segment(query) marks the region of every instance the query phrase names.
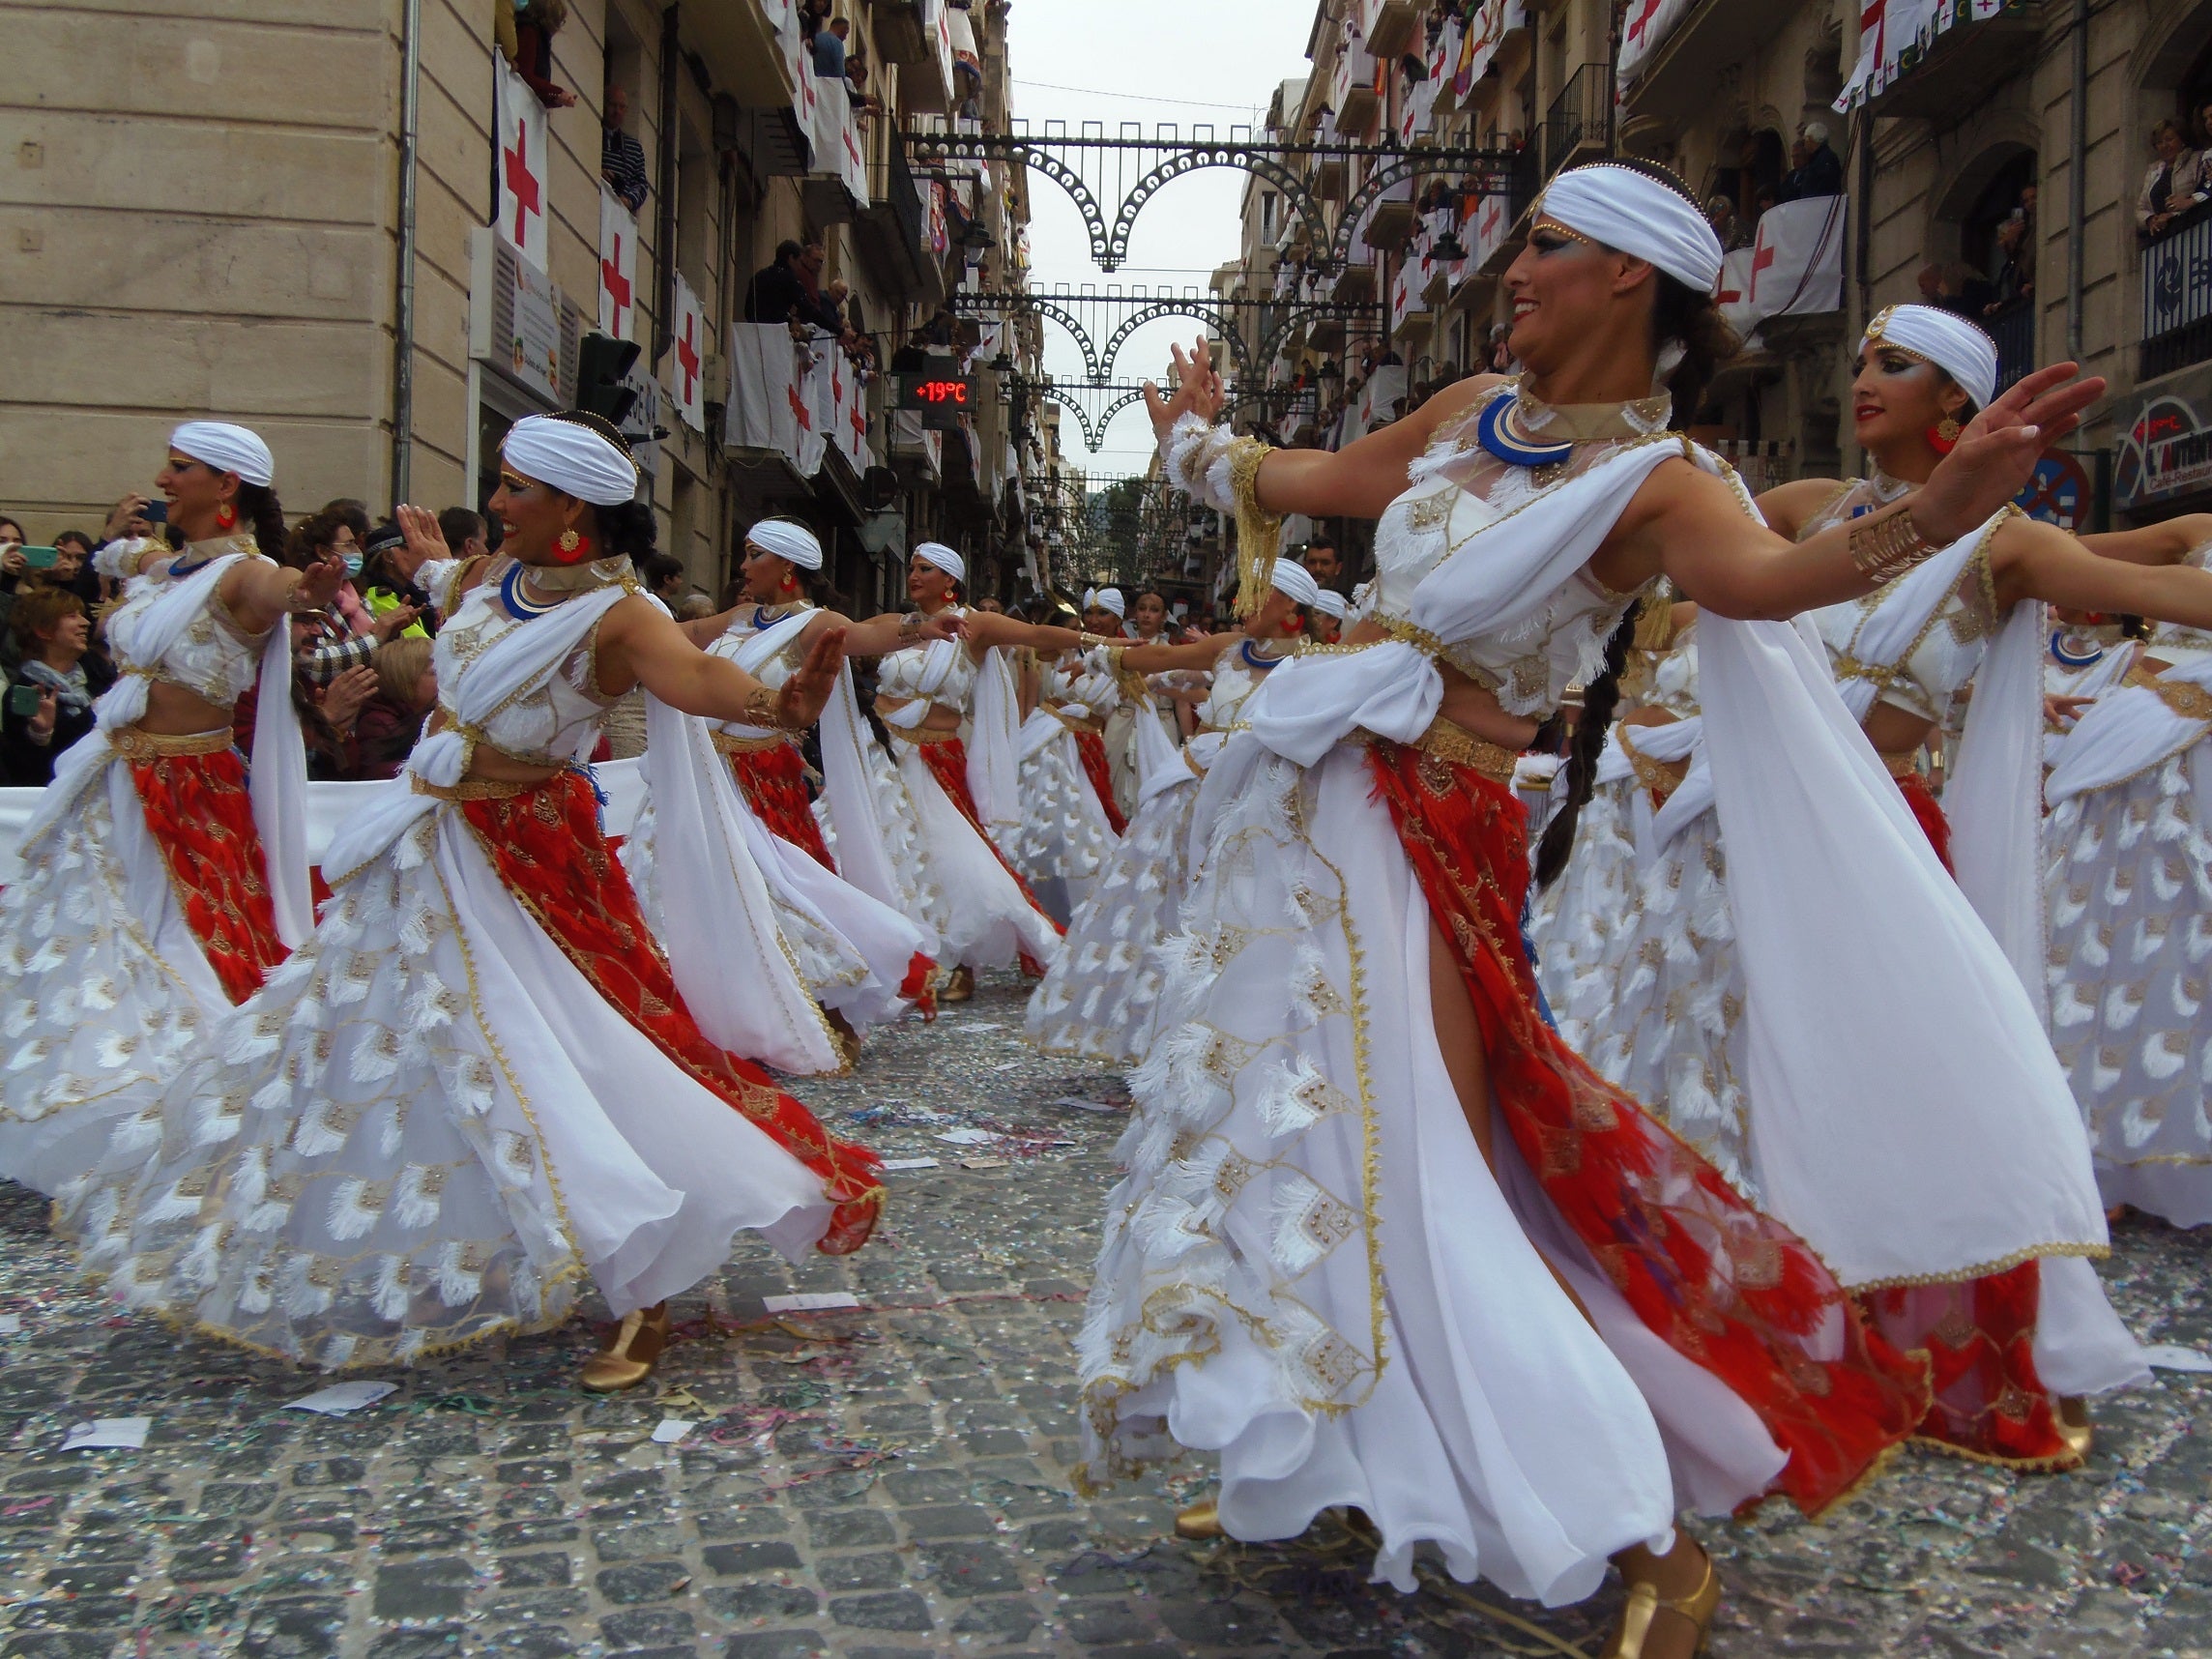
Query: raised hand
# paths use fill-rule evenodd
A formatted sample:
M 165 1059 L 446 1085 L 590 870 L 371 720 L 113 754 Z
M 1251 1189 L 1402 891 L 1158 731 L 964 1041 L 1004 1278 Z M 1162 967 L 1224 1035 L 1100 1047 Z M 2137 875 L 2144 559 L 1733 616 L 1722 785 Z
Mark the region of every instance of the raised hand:
M 1222 382 L 1212 365 L 1210 349 L 1205 335 L 1200 336 L 1188 357 L 1179 345 L 1171 348 L 1179 383 L 1174 397 L 1166 397 L 1152 381 L 1144 382 L 1143 391 L 1146 406 L 1156 434 L 1163 435 L 1183 414 L 1194 413 L 1210 422 L 1217 417 L 1225 400 Z
M 2026 487 L 2043 453 L 2079 426 L 2081 413 L 2103 395 L 2107 385 L 2102 377 L 2074 378 L 2079 366 L 2069 361 L 2030 372 L 1975 417 L 1916 496 L 1913 516 L 1923 535 L 1936 541 L 1955 540 L 1988 519 Z
M 779 725 L 794 730 L 814 724 L 834 689 L 844 661 L 845 628 L 833 626 L 824 630 L 814 642 L 803 664 L 786 682 L 775 698 Z
M 301 580 L 293 590 L 289 608 L 295 615 L 321 610 L 333 603 L 345 578 L 345 568 L 342 559 L 335 555 L 319 560 L 304 568 Z
M 436 515 L 424 508 L 408 503 L 395 507 L 395 518 L 409 554 L 420 564 L 434 560 L 448 560 L 454 556 L 438 526 Z

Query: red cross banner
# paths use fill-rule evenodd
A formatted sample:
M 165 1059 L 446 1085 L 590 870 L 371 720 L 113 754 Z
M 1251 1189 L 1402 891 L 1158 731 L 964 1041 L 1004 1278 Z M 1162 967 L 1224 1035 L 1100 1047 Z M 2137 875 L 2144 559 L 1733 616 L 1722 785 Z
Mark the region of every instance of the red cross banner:
M 685 422 L 695 430 L 704 432 L 703 367 L 708 349 L 703 312 L 698 298 L 679 272 L 674 278 L 675 297 L 672 317 L 672 344 L 666 367 L 666 380 L 674 405 Z
M 1660 45 L 1695 6 L 1696 0 L 1629 0 L 1622 20 L 1622 34 L 1618 63 L 1618 82 L 1623 86 L 1634 83 Z
M 521 76 L 499 55 L 494 56 L 496 120 L 498 144 L 494 164 L 497 191 L 494 223 L 500 234 L 540 271 L 546 269 L 547 257 L 548 134 L 545 109 Z
M 1841 308 L 1846 197 L 1809 197 L 1769 208 L 1761 218 L 1754 247 L 1728 255 L 1717 300 L 1730 322 L 1746 335 L 1766 317 L 1834 311 Z
M 625 340 L 634 337 L 638 230 L 635 219 L 602 183 L 598 241 L 597 328 L 600 333 Z

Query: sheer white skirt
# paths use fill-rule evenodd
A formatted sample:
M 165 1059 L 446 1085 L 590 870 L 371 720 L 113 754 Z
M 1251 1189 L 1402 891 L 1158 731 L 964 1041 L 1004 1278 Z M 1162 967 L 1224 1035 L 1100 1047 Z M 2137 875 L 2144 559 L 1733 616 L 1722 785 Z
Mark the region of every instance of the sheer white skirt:
M 1064 925 L 1091 895 L 1113 853 L 1117 837 L 1084 769 L 1075 738 L 1048 710 L 1039 709 L 1032 714 L 1019 735 L 1023 754 L 1017 777 L 1023 820 L 1004 842 L 1004 851 L 1048 913 Z

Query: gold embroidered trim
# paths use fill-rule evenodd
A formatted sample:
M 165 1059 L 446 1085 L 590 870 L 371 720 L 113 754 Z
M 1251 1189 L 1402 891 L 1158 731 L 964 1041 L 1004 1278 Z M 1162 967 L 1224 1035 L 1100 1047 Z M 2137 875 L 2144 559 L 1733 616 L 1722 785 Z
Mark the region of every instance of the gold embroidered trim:
M 410 773 L 410 784 L 415 793 L 439 800 L 457 802 L 474 800 L 509 799 L 537 789 L 550 779 L 541 779 L 530 782 L 488 778 L 466 777 L 451 787 L 434 784 L 418 774 Z
M 1892 777 L 1901 779 L 1916 774 L 1919 770 L 1916 763 L 1920 747 L 1916 746 L 1910 750 L 1891 752 L 1877 752 L 1877 758 L 1881 761 Z
M 1417 742 L 1408 745 L 1454 765 L 1466 767 L 1496 782 L 1509 785 L 1522 752 L 1491 742 L 1439 714 Z M 1362 730 L 1354 735 L 1354 741 L 1370 744 L 1395 742 Z
M 2123 679 L 2122 685 L 2141 687 L 2150 691 L 2176 715 L 2194 722 L 2212 723 L 2212 692 L 2187 682 L 2170 680 L 2147 671 L 2139 663 L 2130 669 Z
M 152 733 L 134 725 L 116 728 L 107 733 L 108 742 L 116 754 L 131 762 L 141 763 L 164 757 L 198 756 L 220 753 L 234 747 L 233 730 L 228 726 L 207 732 L 182 735 Z
M 1259 613 L 1269 592 L 1274 562 L 1280 547 L 1283 518 L 1267 513 L 1257 501 L 1257 475 L 1273 449 L 1258 439 L 1243 436 L 1231 443 L 1228 456 L 1230 480 L 1238 540 L 1238 569 L 1239 587 L 1236 605 L 1237 615 L 1247 620 Z
M 715 727 L 710 734 L 715 749 L 725 754 L 745 754 L 766 752 L 786 746 L 796 742 L 791 736 L 780 735 L 753 738 L 739 737 Z
M 2045 1257 L 2078 1257 L 2093 1260 L 2108 1259 L 2111 1254 L 2110 1245 L 2065 1242 L 2035 1245 L 1993 1261 L 1939 1273 L 1899 1276 L 1848 1284 L 1847 1290 L 1855 1296 L 1881 1290 L 1954 1284 L 2003 1273 L 2030 1260 Z
M 1065 713 L 1065 705 L 1046 700 L 1039 705 L 1072 732 L 1099 736 L 1103 736 L 1105 721 L 1096 719 L 1078 719 Z
M 1639 781 L 1664 803 L 1686 778 L 1692 762 L 1687 758 L 1670 762 L 1657 760 L 1645 754 L 1637 747 L 1629 733 L 1637 728 L 1622 723 L 1615 728 L 1615 738 Z

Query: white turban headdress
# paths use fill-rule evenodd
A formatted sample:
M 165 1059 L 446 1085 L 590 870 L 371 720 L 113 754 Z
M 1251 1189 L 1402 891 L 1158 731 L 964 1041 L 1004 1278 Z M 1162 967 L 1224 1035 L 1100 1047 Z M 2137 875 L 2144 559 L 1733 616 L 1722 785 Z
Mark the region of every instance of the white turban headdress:
M 786 560 L 795 566 L 810 570 L 819 570 L 824 567 L 825 555 L 818 538 L 804 525 L 786 519 L 770 518 L 754 524 L 744 537 L 746 543 Z
M 1312 606 L 1318 602 L 1320 590 L 1315 578 L 1301 566 L 1286 558 L 1276 558 L 1270 579 L 1272 587 L 1302 606 Z
M 1868 324 L 1864 337 L 1866 343 L 1879 342 L 1942 369 L 1965 391 L 1978 411 L 1996 397 L 1997 353 L 1992 338 L 1976 325 L 1948 311 L 1920 305 L 1897 305 L 1882 309 Z
M 1537 202 L 1536 214 L 1613 248 L 1644 260 L 1696 291 L 1711 295 L 1717 286 L 1724 259 L 1723 246 L 1699 208 L 1682 193 L 1644 172 L 1618 163 L 1599 161 L 1568 169 L 1555 179 Z
M 1083 602 L 1083 609 L 1102 608 L 1110 612 L 1118 618 L 1125 620 L 1126 612 L 1124 598 L 1118 589 L 1110 588 L 1086 590 Z
M 1348 601 L 1343 595 L 1332 590 L 1320 590 L 1313 607 L 1340 621 L 1348 615 Z
M 273 485 L 274 460 L 268 446 L 257 434 L 239 424 L 209 421 L 189 421 L 175 427 L 167 444 L 174 451 L 221 471 L 235 474 L 245 482 L 265 488 Z
M 948 575 L 956 582 L 965 582 L 965 561 L 957 551 L 940 542 L 924 541 L 914 548 L 910 558 L 922 561 Z
M 597 507 L 626 504 L 635 497 L 639 475 L 635 463 L 621 447 L 583 423 L 548 416 L 529 416 L 515 422 L 502 443 L 502 453 L 517 472 Z

